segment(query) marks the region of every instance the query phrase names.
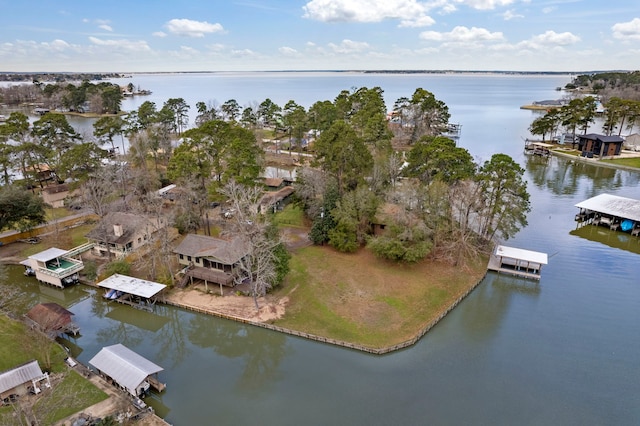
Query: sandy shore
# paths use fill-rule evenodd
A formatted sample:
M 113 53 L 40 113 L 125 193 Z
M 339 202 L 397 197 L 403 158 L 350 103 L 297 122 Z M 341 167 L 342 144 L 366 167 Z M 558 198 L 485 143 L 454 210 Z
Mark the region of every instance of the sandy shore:
M 258 298 L 258 310 L 252 297 L 237 295 L 233 293 L 228 293 L 223 296 L 214 292 L 219 288 L 214 286 L 209 286 L 210 293 L 205 292 L 204 286 L 200 285 L 190 286 L 184 289 L 173 289 L 164 297 L 167 301 L 209 312 L 220 315 L 258 322 L 269 322 L 280 318 L 284 315 L 288 301 L 287 297 L 281 298 L 277 298 L 271 295 Z

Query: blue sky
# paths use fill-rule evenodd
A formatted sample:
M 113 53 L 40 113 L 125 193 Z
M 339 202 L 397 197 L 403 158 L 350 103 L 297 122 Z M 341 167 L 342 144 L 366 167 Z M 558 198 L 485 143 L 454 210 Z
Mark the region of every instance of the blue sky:
M 0 0 L 0 71 L 28 72 L 43 71 L 128 72 L 300 70 L 378 70 L 387 69 L 556 71 L 621 70 L 640 70 L 640 6 L 637 0 L 354 0 L 199 0 L 165 1 L 161 0 L 99 1 L 41 0 L 33 2 Z

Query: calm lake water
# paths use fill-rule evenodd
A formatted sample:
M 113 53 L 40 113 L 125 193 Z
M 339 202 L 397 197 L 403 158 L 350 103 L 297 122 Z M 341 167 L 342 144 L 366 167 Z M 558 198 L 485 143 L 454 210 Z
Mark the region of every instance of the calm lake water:
M 235 98 L 242 105 L 270 98 L 281 106 L 290 98 L 307 107 L 317 100 L 332 99 L 344 88 L 382 86 L 389 109 L 400 96 L 410 96 L 418 86 L 431 91 L 448 105 L 454 122 L 462 123 L 461 145 L 482 162 L 498 151 L 509 154 L 524 167 L 533 206 L 528 226 L 506 244 L 549 253 L 550 259 L 538 283 L 490 272 L 479 287 L 415 346 L 386 356 L 373 356 L 167 307 L 149 313 L 105 303 L 93 288 L 79 286 L 60 291 L 43 287 L 21 275 L 22 267 L 11 267 L 7 285 L 21 285 L 30 297 L 28 304 L 51 300 L 69 307 L 82 330 L 82 337 L 66 342 L 80 361 L 86 363 L 104 346 L 121 342 L 166 369 L 159 376 L 168 386 L 163 395 L 146 398 L 161 416 L 174 425 L 243 424 L 286 425 L 451 425 L 472 424 L 515 425 L 640 425 L 640 281 L 640 239 L 590 226 L 576 230 L 574 204 L 603 192 L 640 199 L 639 174 L 576 163 L 557 158 L 542 159 L 523 155 L 523 139 L 535 114 L 518 108 L 525 103 L 561 96 L 554 89 L 567 83 L 570 76 L 396 75 L 252 73 L 247 74 L 219 74 L 142 75 L 123 80 L 153 91 L 152 96 L 130 100 L 130 108 L 148 99 L 160 106 L 169 97 L 182 97 L 195 108 L 195 102 Z

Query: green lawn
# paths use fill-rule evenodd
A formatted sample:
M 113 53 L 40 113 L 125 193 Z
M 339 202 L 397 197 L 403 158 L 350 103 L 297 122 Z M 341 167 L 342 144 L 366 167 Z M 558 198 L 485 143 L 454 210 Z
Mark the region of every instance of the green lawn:
M 625 158 L 601 160 L 602 162 L 629 167 L 636 168 L 640 169 L 640 157 L 636 157 L 632 158 Z
M 424 261 L 417 264 L 398 264 L 378 259 L 365 248 L 354 254 L 339 253 L 328 247 L 314 246 L 295 251 L 290 262 L 291 270 L 283 286 L 274 293 L 289 299 L 285 316 L 273 324 L 300 331 L 375 348 L 388 347 L 411 339 L 449 307 L 453 302 L 481 279 L 486 271 L 487 258 L 474 259 L 466 270 L 435 262 Z
M 274 219 L 274 223 L 280 226 L 298 227 L 302 227 L 306 226 L 306 222 L 303 210 L 298 206 L 294 204 L 288 204 L 283 210 L 275 214 Z
M 52 341 L 46 341 L 50 355 L 51 367 L 47 369 L 43 354 L 43 339 L 36 339 L 31 336 L 31 332 L 23 323 L 10 319 L 4 315 L 0 315 L 0 371 L 5 371 L 37 358 L 42 370 L 55 374 L 60 373 L 66 373 L 62 381 L 49 390 L 44 390 L 39 400 L 34 407 L 34 411 L 41 417 L 41 424 L 52 424 L 74 413 L 78 412 L 107 398 L 106 394 L 74 371 L 70 371 L 64 362 L 67 355 L 61 346 Z M 16 423 L 11 418 L 13 411 L 12 407 L 0 407 L 0 424 L 12 424 Z M 34 340 L 37 344 L 33 344 Z

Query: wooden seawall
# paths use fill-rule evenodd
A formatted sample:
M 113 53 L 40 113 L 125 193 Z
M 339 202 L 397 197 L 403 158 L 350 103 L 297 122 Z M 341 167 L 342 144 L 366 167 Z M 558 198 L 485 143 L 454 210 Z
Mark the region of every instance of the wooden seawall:
M 167 300 L 164 303 L 187 310 L 218 317 L 287 334 L 293 336 L 300 337 L 320 342 L 377 355 L 381 355 L 409 347 L 415 344 L 431 329 L 450 312 L 480 284 L 487 274 L 485 274 L 480 280 L 463 294 L 456 299 L 452 304 L 424 327 L 412 338 L 406 341 L 391 346 L 380 348 L 375 348 L 334 339 L 290 329 L 267 323 L 258 322 L 198 307 Z

